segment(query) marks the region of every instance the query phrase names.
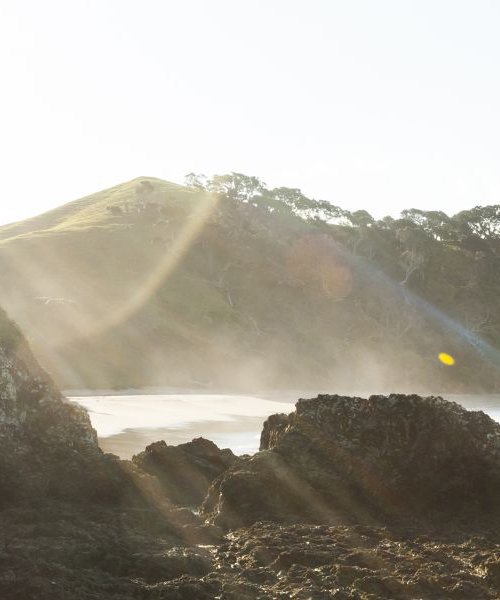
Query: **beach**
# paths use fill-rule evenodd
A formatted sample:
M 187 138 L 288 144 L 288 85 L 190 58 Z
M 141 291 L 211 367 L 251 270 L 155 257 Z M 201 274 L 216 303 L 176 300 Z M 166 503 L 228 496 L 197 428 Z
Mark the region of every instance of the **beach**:
M 151 443 L 162 439 L 172 445 L 188 442 L 197 437 L 204 437 L 213 441 L 221 448 L 229 448 L 236 454 L 251 454 L 258 451 L 263 421 L 271 414 L 291 412 L 297 399 L 301 397 L 311 397 L 315 394 L 289 391 L 268 393 L 259 395 L 247 395 L 223 393 L 213 394 L 187 393 L 159 393 L 136 390 L 121 394 L 101 392 L 97 394 L 75 395 L 68 394 L 69 399 L 83 406 L 88 412 L 93 426 L 97 432 L 102 450 L 128 460 Z M 470 410 L 482 410 L 500 423 L 500 395 L 494 394 L 460 395 L 446 394 L 444 398 L 458 403 Z

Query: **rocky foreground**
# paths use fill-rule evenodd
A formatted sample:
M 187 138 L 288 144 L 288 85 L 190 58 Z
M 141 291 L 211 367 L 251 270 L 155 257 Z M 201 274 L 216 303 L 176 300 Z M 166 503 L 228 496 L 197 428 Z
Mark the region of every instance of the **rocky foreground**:
M 274 415 L 264 423 L 260 453 L 239 457 L 200 438 L 175 447 L 157 441 L 129 462 L 101 453 L 86 413 L 62 397 L 34 359 L 19 330 L 0 312 L 0 598 L 21 600 L 162 599 L 168 600 L 333 599 L 500 598 L 500 426 L 481 412 L 469 412 L 440 398 L 395 395 L 365 399 L 328 396 L 299 401 L 292 415 Z

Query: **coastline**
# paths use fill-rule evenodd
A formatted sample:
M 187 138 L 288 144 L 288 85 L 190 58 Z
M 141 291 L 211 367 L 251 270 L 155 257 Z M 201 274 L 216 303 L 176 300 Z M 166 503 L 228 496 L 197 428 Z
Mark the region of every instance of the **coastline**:
M 101 450 L 128 460 L 151 443 L 162 440 L 171 445 L 189 442 L 194 438 L 203 437 L 211 440 L 221 447 L 228 447 L 236 454 L 251 454 L 258 451 L 260 434 L 264 420 L 272 414 L 291 412 L 299 398 L 313 397 L 318 394 L 308 391 L 287 390 L 248 395 L 223 392 L 200 393 L 200 390 L 149 387 L 144 389 L 114 390 L 66 390 L 65 394 L 70 400 L 78 403 L 86 409 L 97 432 Z M 500 423 L 500 395 L 444 394 L 443 398 L 456 402 L 469 410 L 481 410 Z M 370 394 L 359 394 L 361 398 Z

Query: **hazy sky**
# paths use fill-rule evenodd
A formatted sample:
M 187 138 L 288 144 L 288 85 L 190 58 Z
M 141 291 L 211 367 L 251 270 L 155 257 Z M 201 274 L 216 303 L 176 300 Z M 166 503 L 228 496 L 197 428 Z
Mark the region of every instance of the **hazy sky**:
M 489 0 L 0 0 L 0 54 L 2 91 L 0 95 L 0 148 L 1 170 L 0 223 L 30 216 L 76 198 L 144 174 L 179 182 L 191 171 L 209 174 L 236 171 L 259 176 L 270 185 L 298 186 L 308 195 L 351 209 L 364 207 L 378 216 L 410 207 L 441 209 L 451 213 L 476 204 L 500 203 L 500 1 Z

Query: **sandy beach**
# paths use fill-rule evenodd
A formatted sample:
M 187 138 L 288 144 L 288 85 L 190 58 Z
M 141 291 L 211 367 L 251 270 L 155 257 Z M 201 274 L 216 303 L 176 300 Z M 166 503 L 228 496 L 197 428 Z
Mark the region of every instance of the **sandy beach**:
M 258 449 L 263 421 L 271 414 L 292 411 L 297 395 L 281 394 L 279 400 L 252 396 L 224 394 L 134 394 L 128 395 L 70 396 L 71 400 L 77 402 L 88 410 L 92 424 L 98 433 L 100 446 L 103 450 L 128 459 L 154 441 L 164 440 L 169 444 L 177 444 L 190 441 L 196 437 L 205 437 L 213 441 L 220 447 L 230 447 L 236 454 L 255 453 Z

